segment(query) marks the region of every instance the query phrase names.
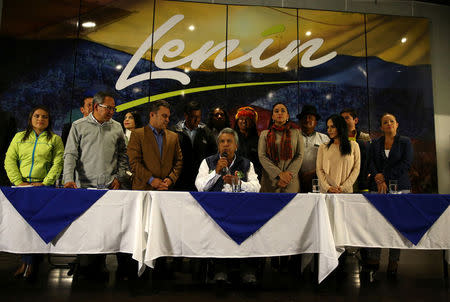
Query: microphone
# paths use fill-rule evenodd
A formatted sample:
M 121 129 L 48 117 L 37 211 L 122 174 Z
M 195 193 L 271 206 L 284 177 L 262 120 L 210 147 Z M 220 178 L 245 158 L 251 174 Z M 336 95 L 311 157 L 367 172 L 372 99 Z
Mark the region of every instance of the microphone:
M 222 170 L 222 174 L 225 175 L 230 174 L 228 166 L 226 168 L 225 166 Z M 228 153 L 225 151 L 219 156 L 222 158 L 226 158 L 228 157 Z

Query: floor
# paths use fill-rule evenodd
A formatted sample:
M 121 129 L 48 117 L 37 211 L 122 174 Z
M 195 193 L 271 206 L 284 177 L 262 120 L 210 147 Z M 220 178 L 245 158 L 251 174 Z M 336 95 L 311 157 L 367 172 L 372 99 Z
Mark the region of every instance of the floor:
M 34 282 L 13 279 L 12 275 L 20 262 L 19 256 L 0 252 L 0 301 L 87 301 L 158 301 L 193 301 L 198 302 L 215 300 L 226 301 L 353 301 L 361 300 L 368 301 L 450 301 L 449 279 L 443 279 L 442 251 L 402 251 L 397 280 L 389 280 L 385 274 L 386 250 L 382 254 L 382 265 L 374 283 L 360 282 L 358 254 L 354 249 L 347 258 L 345 273 L 334 273 L 318 286 L 314 280 L 314 275 L 308 267 L 300 277 L 287 272 L 274 271 L 268 260 L 264 267 L 261 285 L 256 289 L 245 289 L 237 284 L 231 285 L 222 292 L 218 292 L 212 283 L 194 282 L 189 271 L 190 263 L 187 259 L 182 261 L 180 269 L 168 280 L 154 281 L 150 278 L 135 282 L 125 281 L 116 281 L 114 272 L 117 267 L 115 256 L 107 255 L 106 268 L 112 272 L 102 281 L 94 281 L 81 278 L 75 280 L 67 275 L 68 268 L 55 268 L 54 264 L 71 262 L 71 258 L 58 256 L 48 259 L 46 256 L 41 264 L 38 279 Z M 169 259 L 169 265 L 174 262 Z

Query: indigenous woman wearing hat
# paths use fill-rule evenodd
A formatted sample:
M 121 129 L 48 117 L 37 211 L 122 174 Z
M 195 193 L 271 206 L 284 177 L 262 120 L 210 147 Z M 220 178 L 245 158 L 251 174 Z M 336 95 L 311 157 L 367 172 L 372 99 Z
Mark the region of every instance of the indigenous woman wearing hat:
M 261 192 L 273 192 L 294 193 L 299 192 L 300 187 L 298 175 L 302 162 L 304 150 L 303 139 L 298 129 L 291 128 L 288 109 L 283 103 L 277 102 L 272 109 L 272 118 L 269 124 L 269 129 L 262 132 L 260 136 L 258 147 L 258 153 L 260 162 L 263 168 L 261 182 Z
M 259 139 L 257 130 L 256 125 L 258 119 L 258 115 L 255 109 L 249 106 L 238 108 L 235 118 L 235 123 L 234 130 L 238 133 L 239 143 L 238 155 L 248 159 L 254 164 L 255 171 L 258 175 L 258 179 L 261 179 L 262 167 L 259 161 L 258 152 L 258 139 Z
M 348 141 L 348 134 L 347 125 L 344 118 L 339 115 L 333 114 L 327 120 L 327 130 L 330 140 L 329 144 L 322 144 L 318 150 L 316 165 L 316 171 L 319 181 L 320 191 L 324 193 L 352 193 L 354 183 L 358 177 L 360 169 L 360 150 L 358 144 L 354 141 Z

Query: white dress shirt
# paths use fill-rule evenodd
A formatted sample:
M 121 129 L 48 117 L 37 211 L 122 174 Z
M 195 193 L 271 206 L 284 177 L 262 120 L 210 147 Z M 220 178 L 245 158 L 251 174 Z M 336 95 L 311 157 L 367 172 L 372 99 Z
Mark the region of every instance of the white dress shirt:
M 329 142 L 329 137 L 326 135 L 315 131 L 312 135 L 306 135 L 302 130 L 303 141 L 305 145 L 304 148 L 304 152 L 302 165 L 300 171 L 302 173 L 308 172 L 312 171 L 316 169 L 316 162 L 318 149 L 320 145 Z
M 125 130 L 125 135 L 127 139 L 126 142 L 129 142 L 131 135 L 131 131 L 128 129 Z
M 196 187 L 199 192 L 206 191 L 213 186 L 216 182 L 222 175 L 216 173 L 214 168 L 211 172 L 209 168 L 205 158 L 201 164 L 195 182 Z M 253 163 L 250 162 L 250 166 L 249 170 L 247 174 L 247 182 L 241 181 L 241 192 L 259 192 L 260 188 L 261 187 L 254 169 Z M 222 190 L 224 192 L 232 192 L 231 185 L 224 183 Z M 232 168 L 236 158 L 236 155 L 230 166 L 230 170 Z

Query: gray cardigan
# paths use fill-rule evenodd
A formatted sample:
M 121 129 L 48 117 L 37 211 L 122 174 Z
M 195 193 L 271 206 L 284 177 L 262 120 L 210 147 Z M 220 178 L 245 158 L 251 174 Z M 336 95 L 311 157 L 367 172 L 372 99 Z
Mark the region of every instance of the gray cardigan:
M 97 186 L 97 179 L 104 176 L 107 187 L 116 177 L 121 183 L 126 177 L 126 172 L 129 168 L 123 131 L 120 124 L 112 119 L 100 125 L 91 114 L 88 116 L 73 122 L 68 138 L 64 155 L 64 183 L 72 181 L 76 182 L 78 187 L 84 188 Z

